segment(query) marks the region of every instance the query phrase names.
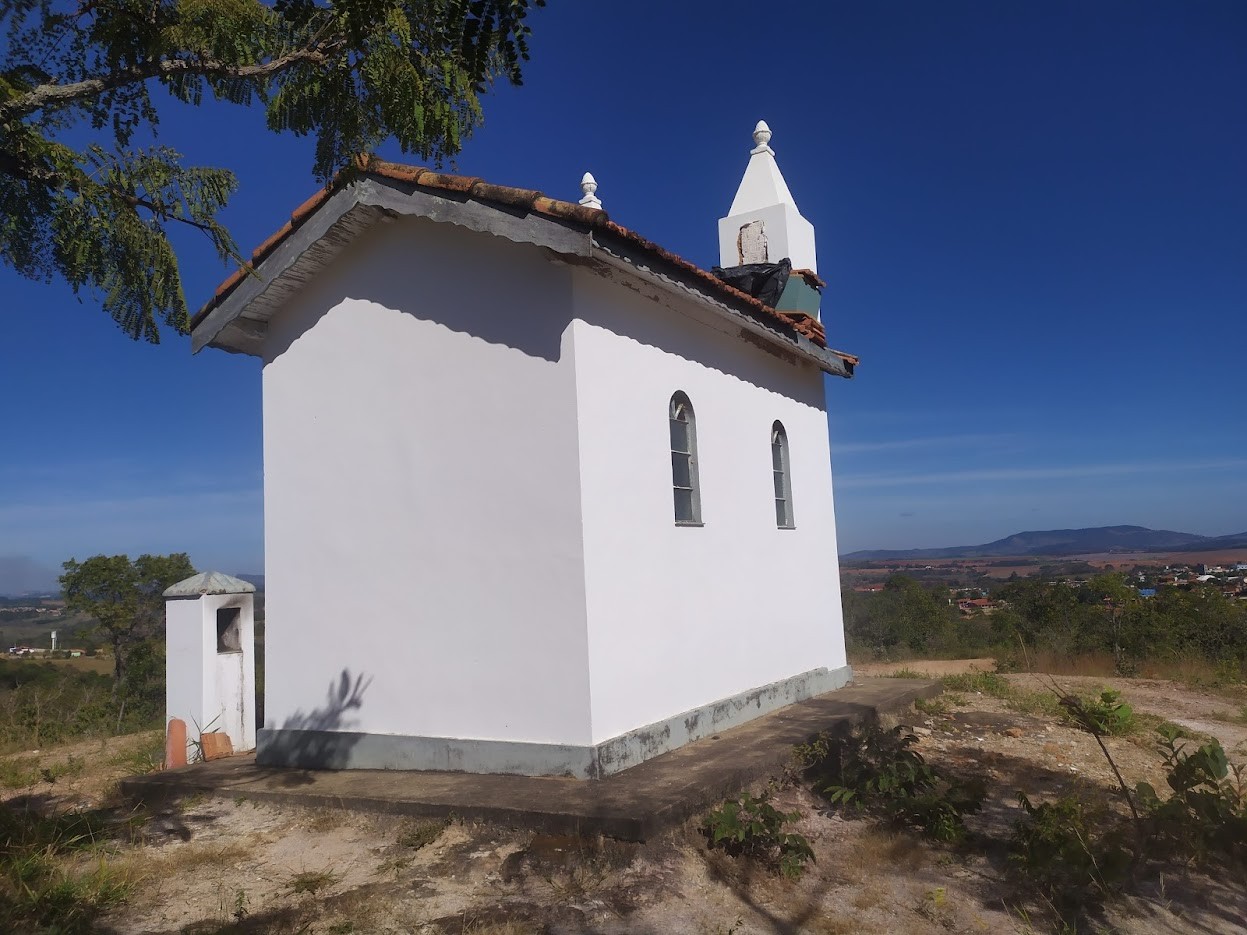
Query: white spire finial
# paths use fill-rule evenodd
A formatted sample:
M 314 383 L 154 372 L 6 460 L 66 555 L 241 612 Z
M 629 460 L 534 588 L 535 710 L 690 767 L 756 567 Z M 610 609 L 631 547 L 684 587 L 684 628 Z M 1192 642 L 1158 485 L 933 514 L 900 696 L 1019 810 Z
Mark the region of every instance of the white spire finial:
M 581 180 L 580 185 L 583 195 L 579 202 L 580 205 L 591 208 L 602 209 L 602 203 L 595 194 L 598 188 L 598 184 L 590 172 L 585 172 Z
M 814 228 L 800 213 L 769 145 L 773 135 L 766 122 L 759 120 L 753 129 L 754 145 L 739 186 L 726 216 L 719 221 L 720 266 L 727 268 L 753 262 L 765 241 L 767 262 L 775 262 L 785 257 L 790 259 L 794 268 L 817 270 Z
M 763 152 L 774 155 L 774 151 L 768 145 L 772 136 L 772 132 L 764 120 L 759 120 L 754 129 L 752 137 L 756 147 L 751 151 L 751 155 L 758 154 Z

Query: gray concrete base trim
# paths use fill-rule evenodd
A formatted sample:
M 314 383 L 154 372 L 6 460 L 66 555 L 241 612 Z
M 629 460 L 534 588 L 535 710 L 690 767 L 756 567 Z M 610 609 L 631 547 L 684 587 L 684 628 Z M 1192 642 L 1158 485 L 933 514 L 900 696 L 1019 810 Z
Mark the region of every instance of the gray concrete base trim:
M 295 729 L 263 729 L 258 732 L 256 763 L 261 766 L 319 769 L 362 769 L 429 770 L 534 776 L 567 776 L 586 779 L 601 778 L 791 704 L 844 687 L 852 680 L 851 666 L 834 669 L 819 668 L 727 698 L 626 733 L 593 746 L 585 746 Z

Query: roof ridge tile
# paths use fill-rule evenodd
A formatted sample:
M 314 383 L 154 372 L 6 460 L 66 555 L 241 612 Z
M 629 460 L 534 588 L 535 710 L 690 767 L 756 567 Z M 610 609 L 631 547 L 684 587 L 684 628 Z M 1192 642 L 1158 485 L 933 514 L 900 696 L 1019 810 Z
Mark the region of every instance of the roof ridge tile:
M 657 258 L 749 307 L 754 313 L 763 315 L 826 348 L 824 324 L 814 318 L 786 315 L 727 283 L 707 271 L 632 230 L 612 221 L 604 210 L 549 197 L 536 190 L 500 185 L 475 177 L 443 173 L 421 166 L 390 162 L 368 154 L 361 154 L 352 160 L 353 168 L 360 173 L 415 185 L 420 188 L 454 192 L 491 204 L 523 208 L 557 220 L 574 222 L 619 239 Z M 192 326 L 196 325 L 234 289 L 296 229 L 301 226 L 339 189 L 348 184 L 344 169 L 295 209 L 286 223 L 255 248 L 251 255 L 251 263 L 236 270 L 218 286 L 213 297 L 192 319 Z M 810 270 L 793 270 L 812 285 L 821 288 L 826 284 Z M 855 364 L 859 361 L 855 356 L 833 350 L 838 357 Z

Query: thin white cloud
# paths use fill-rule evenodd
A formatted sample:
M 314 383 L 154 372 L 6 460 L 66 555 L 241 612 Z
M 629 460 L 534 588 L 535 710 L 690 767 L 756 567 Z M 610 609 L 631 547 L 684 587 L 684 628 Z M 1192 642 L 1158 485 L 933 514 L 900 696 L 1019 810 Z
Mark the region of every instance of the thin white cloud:
M 1032 481 L 1087 477 L 1106 477 L 1145 474 L 1179 473 L 1247 468 L 1247 459 L 1223 459 L 1219 460 L 1180 462 L 1144 462 L 1109 464 L 1059 465 L 1045 467 L 981 469 L 897 475 L 843 475 L 836 480 L 837 489 L 879 487 L 894 487 L 1004 481 Z
M 833 454 L 844 453 L 864 453 L 942 447 L 979 447 L 995 445 L 1015 440 L 1017 436 L 1009 434 L 956 434 L 958 435 L 930 436 L 888 440 L 882 441 L 865 441 L 836 443 L 832 445 Z

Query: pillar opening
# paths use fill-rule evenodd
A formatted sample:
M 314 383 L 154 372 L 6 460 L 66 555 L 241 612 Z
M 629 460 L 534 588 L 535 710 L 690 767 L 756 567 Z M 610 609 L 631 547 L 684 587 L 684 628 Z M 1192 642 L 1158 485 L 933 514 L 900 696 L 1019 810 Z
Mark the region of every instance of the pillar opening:
M 241 639 L 241 608 L 235 607 L 221 608 L 216 611 L 217 649 L 217 654 L 242 652 Z

